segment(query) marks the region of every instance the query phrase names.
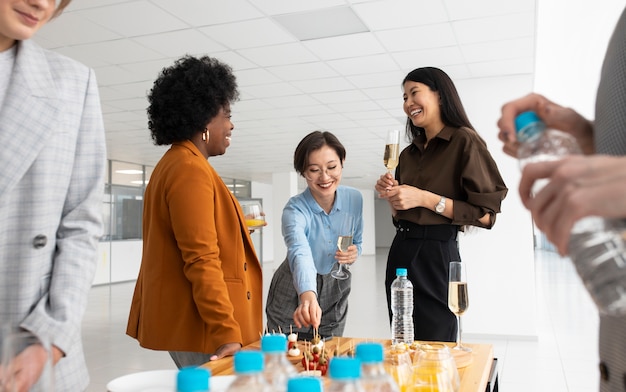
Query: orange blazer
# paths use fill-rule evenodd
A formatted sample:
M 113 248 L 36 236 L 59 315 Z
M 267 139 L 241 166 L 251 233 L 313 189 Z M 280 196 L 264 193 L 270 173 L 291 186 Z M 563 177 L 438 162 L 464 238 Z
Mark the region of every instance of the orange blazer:
M 225 185 L 217 173 L 191 141 L 173 144 L 154 169 L 144 196 L 143 225 L 143 252 L 141 265 L 132 301 L 126 333 L 137 339 L 142 347 L 158 350 L 214 353 L 218 347 L 226 343 L 238 342 L 244 345 L 257 341 L 262 330 L 262 269 L 256 254 L 238 202 Z

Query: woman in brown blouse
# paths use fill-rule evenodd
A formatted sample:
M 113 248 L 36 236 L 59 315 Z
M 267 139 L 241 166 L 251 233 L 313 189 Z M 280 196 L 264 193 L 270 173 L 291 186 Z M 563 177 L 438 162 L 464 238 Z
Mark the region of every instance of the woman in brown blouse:
M 448 275 L 449 261 L 461 261 L 457 243 L 457 232 L 468 225 L 491 229 L 507 190 L 496 165 L 483 140 L 473 128 L 466 114 L 454 84 L 444 71 L 431 67 L 414 69 L 405 78 L 402 84 L 403 89 L 404 111 L 407 115 L 406 135 L 413 142 L 401 152 L 394 179 L 390 173 L 382 174 L 375 187 L 380 197 L 388 199 L 397 231 L 389 252 L 385 280 L 390 319 L 390 286 L 395 277 L 396 268 L 407 268 L 409 278 L 414 286 L 414 323 L 416 340 L 455 341 L 457 329 L 456 317 L 447 307 Z

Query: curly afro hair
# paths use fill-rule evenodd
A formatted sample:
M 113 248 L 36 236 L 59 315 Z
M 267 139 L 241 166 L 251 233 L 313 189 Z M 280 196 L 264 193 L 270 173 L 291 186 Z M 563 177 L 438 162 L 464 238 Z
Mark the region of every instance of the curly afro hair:
M 231 67 L 213 58 L 206 56 L 198 58 L 191 56 L 184 56 L 176 61 L 173 66 L 164 68 L 155 82 L 148 96 L 149 106 L 147 110 L 148 118 L 148 125 L 153 140 L 156 145 L 167 145 L 172 143 L 191 139 L 193 135 L 204 130 L 207 123 L 219 113 L 220 109 L 237 100 L 239 96 L 236 80 Z

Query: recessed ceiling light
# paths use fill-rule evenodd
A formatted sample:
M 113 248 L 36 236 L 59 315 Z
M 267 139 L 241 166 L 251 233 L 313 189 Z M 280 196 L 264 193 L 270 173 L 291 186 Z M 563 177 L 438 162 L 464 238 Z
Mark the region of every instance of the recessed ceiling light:
M 303 41 L 331 37 L 346 35 L 370 31 L 350 7 L 343 6 L 303 12 L 278 15 L 274 16 L 274 19 L 300 40 Z

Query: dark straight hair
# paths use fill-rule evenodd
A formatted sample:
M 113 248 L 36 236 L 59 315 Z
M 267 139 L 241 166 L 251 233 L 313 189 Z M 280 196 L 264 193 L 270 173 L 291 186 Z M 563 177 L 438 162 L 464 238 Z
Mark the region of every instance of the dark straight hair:
M 439 93 L 441 108 L 440 112 L 442 121 L 445 125 L 456 127 L 465 127 L 474 129 L 469 120 L 455 86 L 450 77 L 443 70 L 433 67 L 422 67 L 409 72 L 402 82 L 402 87 L 408 81 L 418 82 L 424 84 L 430 88 L 430 90 Z M 407 117 L 406 130 L 407 135 L 411 140 L 424 133 L 424 128 L 414 126 L 410 119 Z

